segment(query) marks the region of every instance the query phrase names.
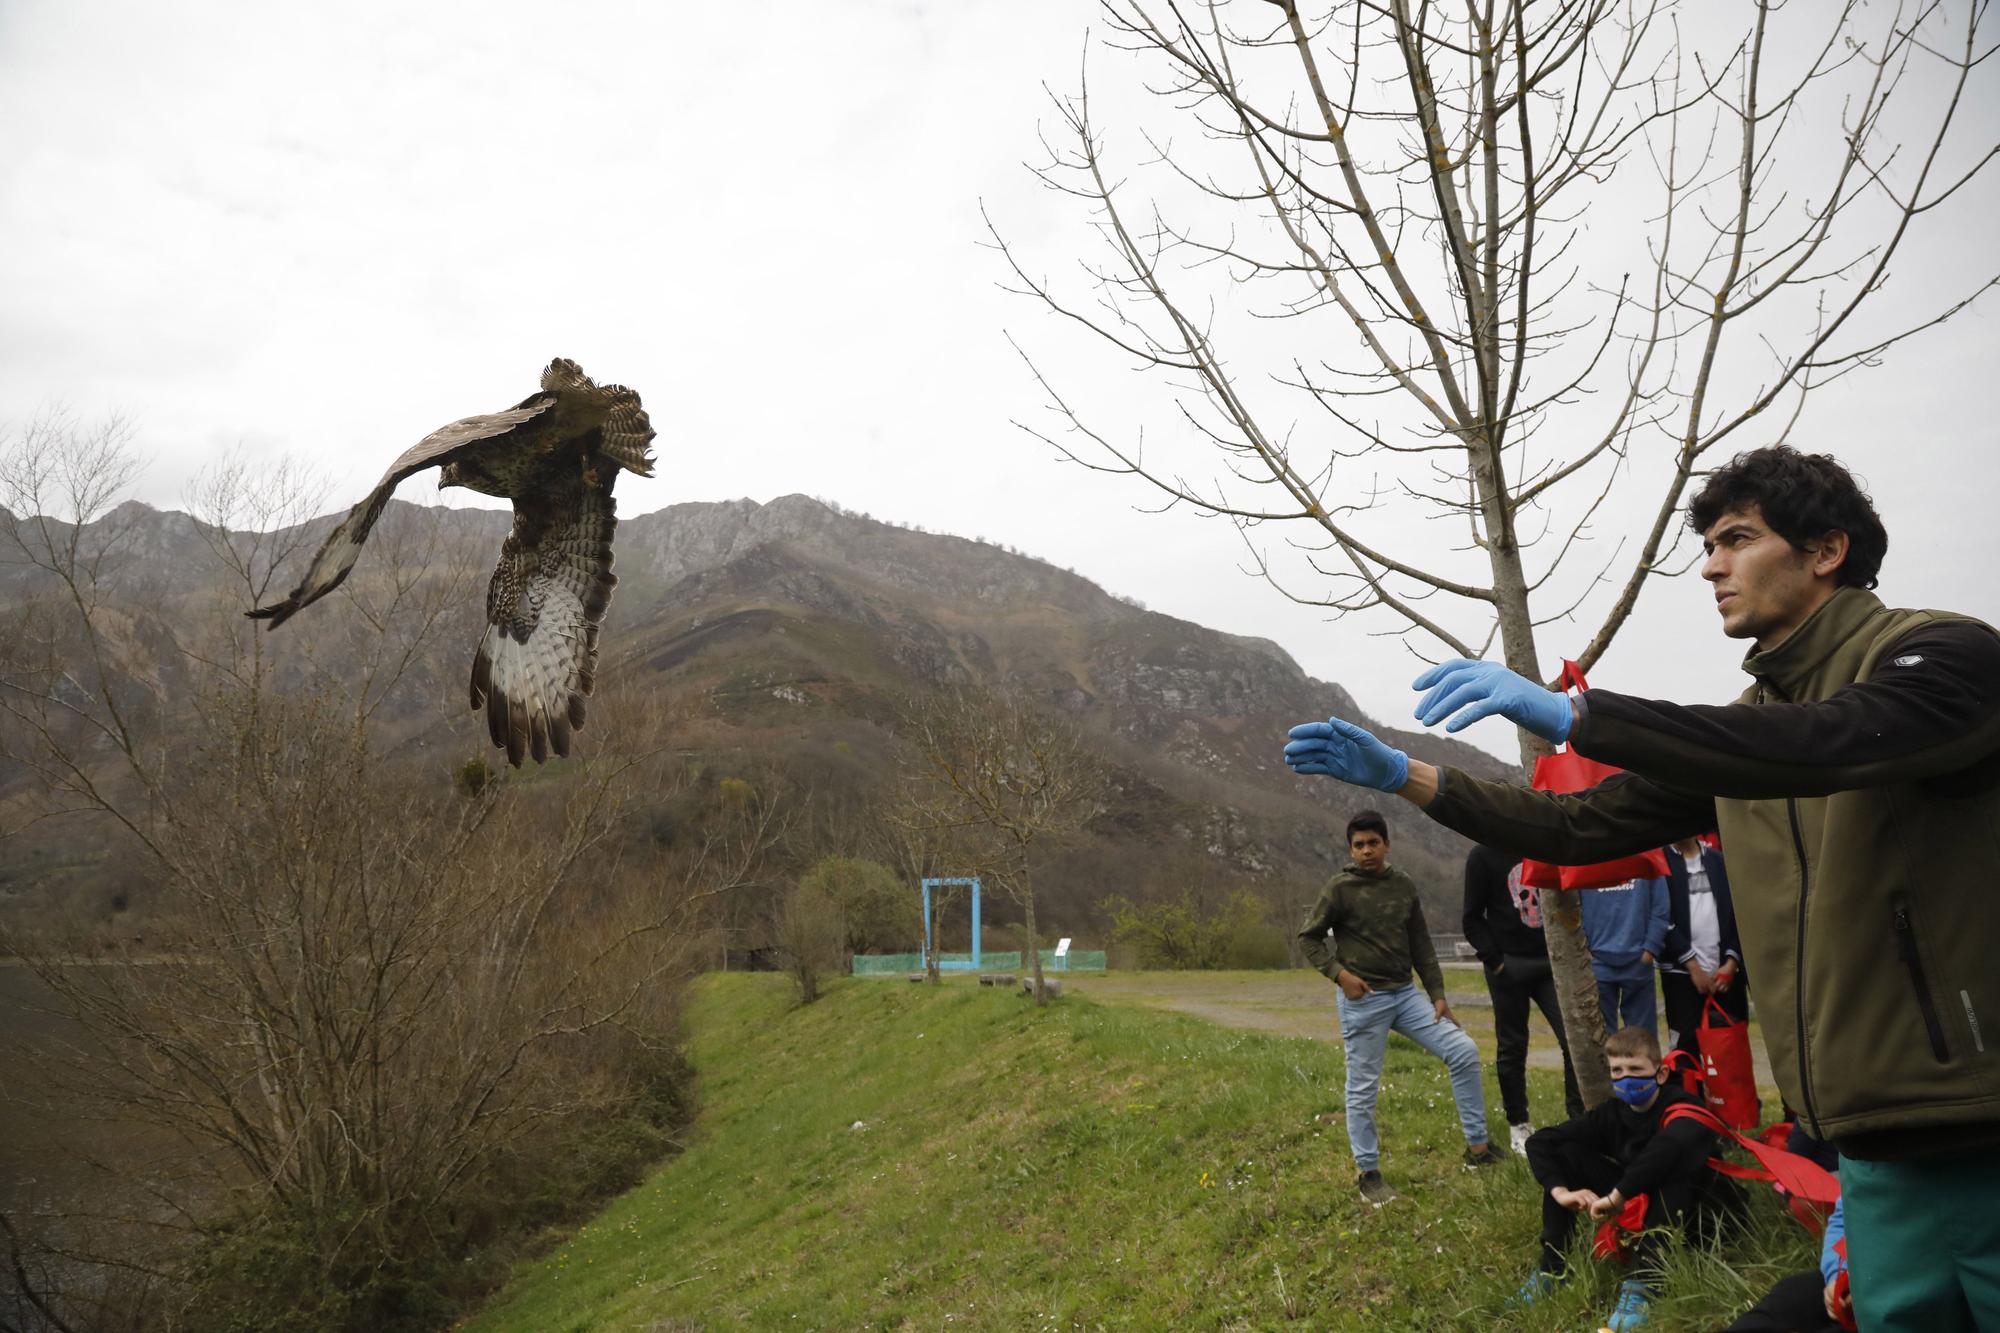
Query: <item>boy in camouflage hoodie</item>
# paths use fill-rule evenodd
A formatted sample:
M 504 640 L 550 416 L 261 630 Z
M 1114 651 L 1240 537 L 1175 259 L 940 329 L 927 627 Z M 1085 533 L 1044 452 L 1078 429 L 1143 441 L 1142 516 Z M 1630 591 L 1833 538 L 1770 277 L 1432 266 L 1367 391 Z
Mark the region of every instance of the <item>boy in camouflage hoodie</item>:
M 1478 1050 L 1452 1015 L 1414 882 L 1387 862 L 1388 836 L 1384 817 L 1372 810 L 1358 813 L 1346 827 L 1350 863 L 1328 882 L 1299 933 L 1308 960 L 1339 987 L 1338 1005 L 1346 1060 L 1347 1126 L 1362 1196 L 1377 1207 L 1397 1196 L 1381 1177 L 1374 1112 L 1389 1031 L 1400 1031 L 1446 1063 L 1466 1142 L 1466 1164 L 1477 1167 L 1501 1160 L 1505 1152 L 1488 1142 Z M 1421 994 L 1412 979 L 1413 971 L 1424 983 Z

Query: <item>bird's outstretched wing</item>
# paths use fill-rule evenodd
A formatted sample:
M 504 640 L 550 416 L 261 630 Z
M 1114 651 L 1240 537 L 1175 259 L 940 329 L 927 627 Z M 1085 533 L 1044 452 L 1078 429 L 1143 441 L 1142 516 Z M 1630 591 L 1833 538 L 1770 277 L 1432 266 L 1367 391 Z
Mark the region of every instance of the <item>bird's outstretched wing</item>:
M 617 523 L 611 489 L 617 468 L 604 466 L 597 481 L 579 475 L 563 486 L 516 499 L 515 526 L 505 543 L 487 593 L 487 628 L 473 662 L 470 685 L 471 708 L 485 711 L 492 743 L 506 749 L 510 763 L 518 767 L 528 754 L 538 761 L 568 754 L 571 732 L 584 724 L 586 699 L 593 689 L 598 630 L 617 580 L 612 571 L 611 541 Z
M 531 397 L 518 406 L 502 412 L 470 417 L 450 424 L 432 433 L 395 460 L 377 486 L 328 535 L 299 585 L 282 601 L 244 613 L 251 618 L 269 621 L 268 628 L 274 629 L 297 611 L 335 589 L 351 571 L 370 532 L 399 483 L 414 472 L 448 462 L 458 451 L 529 429 L 556 404 L 556 394 L 544 392 Z

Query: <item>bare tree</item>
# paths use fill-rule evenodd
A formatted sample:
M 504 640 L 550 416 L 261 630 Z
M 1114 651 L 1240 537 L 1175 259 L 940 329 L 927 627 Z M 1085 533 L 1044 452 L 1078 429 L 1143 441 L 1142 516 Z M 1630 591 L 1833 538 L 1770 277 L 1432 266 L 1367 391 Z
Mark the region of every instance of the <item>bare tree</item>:
M 1061 97 L 1042 181 L 1083 201 L 1105 250 L 1075 281 L 1039 277 L 995 229 L 1020 289 L 1170 386 L 1174 428 L 1149 434 L 1099 426 L 1100 410 L 1035 368 L 1057 424 L 1025 428 L 1083 466 L 1139 479 L 1164 500 L 1234 521 L 1260 574 L 1287 596 L 1339 616 L 1367 612 L 1420 657 L 1481 657 L 1496 643 L 1510 669 L 1547 679 L 1540 638 L 1588 607 L 1603 609 L 1595 632 L 1552 631 L 1586 670 L 1603 655 L 1651 577 L 1679 572 L 1677 514 L 1690 479 L 1720 445 L 1783 439 L 1812 391 L 1957 313 L 1997 279 L 1980 273 L 1900 325 L 1873 318 L 1894 261 L 1997 151 L 1987 126 L 1956 134 L 1970 78 L 1992 49 L 1979 44 L 1988 0 L 1699 6 L 1667 0 L 1342 1 L 1309 14 L 1294 0 L 1105 0 L 1110 45 L 1149 70 L 1151 101 L 1186 133 L 1141 129 L 1142 153 L 1116 155 L 1094 115 L 1090 81 Z M 1545 901 L 1551 945 L 1587 1101 L 1609 1095 L 1593 1035 L 1602 1031 L 1571 892 Z M 1584 564 L 1593 525 L 1622 506 L 1639 506 L 1637 545 Z M 1299 530 L 1275 559 L 1257 537 L 1267 523 Z M 1435 520 L 1430 541 L 1409 544 L 1412 514 Z M 1524 765 L 1546 748 L 1521 732 Z
M 1033 706 L 1016 695 L 948 691 L 917 698 L 906 707 L 899 730 L 912 749 L 912 768 L 929 790 L 921 818 L 929 827 L 951 836 L 955 844 L 1023 910 L 1027 957 L 1038 1005 L 1046 1003 L 1037 930 L 1034 882 L 1037 855 L 1054 839 L 1075 831 L 1098 812 L 1106 789 L 1106 773 L 1072 722 Z

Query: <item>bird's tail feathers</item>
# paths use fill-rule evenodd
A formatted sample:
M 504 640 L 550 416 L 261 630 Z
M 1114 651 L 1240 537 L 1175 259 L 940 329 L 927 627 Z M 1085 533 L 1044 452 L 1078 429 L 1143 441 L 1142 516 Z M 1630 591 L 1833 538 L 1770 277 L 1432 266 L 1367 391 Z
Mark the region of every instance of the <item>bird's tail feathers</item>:
M 548 665 L 534 648 L 518 642 L 500 626 L 490 624 L 473 659 L 468 700 L 473 711 L 484 711 L 492 744 L 506 751 L 509 764 L 517 769 L 528 756 L 539 763 L 569 754 L 573 732 L 582 728 L 586 711 L 583 697 L 594 683 L 588 666 L 579 671 L 580 679 L 567 688 L 547 676 Z M 594 647 L 596 626 L 587 628 Z
M 654 459 L 649 447 L 656 434 L 636 392 L 621 385 L 608 385 L 603 391 L 611 397 L 612 403 L 603 426 L 601 450 L 607 458 L 639 476 L 652 477 Z

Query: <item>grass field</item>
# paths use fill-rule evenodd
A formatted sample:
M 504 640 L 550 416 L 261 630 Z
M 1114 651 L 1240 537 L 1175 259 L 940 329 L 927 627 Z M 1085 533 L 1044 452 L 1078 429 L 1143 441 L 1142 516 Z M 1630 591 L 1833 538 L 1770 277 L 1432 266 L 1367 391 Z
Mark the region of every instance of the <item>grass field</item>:
M 1038 1013 L 1022 998 L 960 982 L 937 989 L 878 979 L 837 981 L 820 1003 L 800 1010 L 781 977 L 731 974 L 704 980 L 693 1004 L 690 1038 L 702 1109 L 683 1152 L 585 1228 L 558 1238 L 465 1327 L 485 1331 L 800 1329 L 1596 1328 L 1617 1276 L 1600 1265 L 1530 1312 L 1508 1304 L 1533 1259 L 1539 1193 L 1521 1163 L 1468 1173 L 1442 1068 L 1399 1038 L 1392 1045 L 1381 1102 L 1385 1174 L 1405 1197 L 1377 1211 L 1356 1197 L 1340 1110 L 1342 1061 L 1337 1045 L 1305 1037 L 1261 1034 L 1081 993 Z M 1760 1190 L 1757 1234 L 1726 1255 L 1682 1254 L 1656 1309 L 1654 1328 L 1713 1328 L 1778 1276 L 1811 1265 L 1813 1245 Z M 1536 1106 L 1559 1105 L 1558 1075 L 1530 1071 Z

